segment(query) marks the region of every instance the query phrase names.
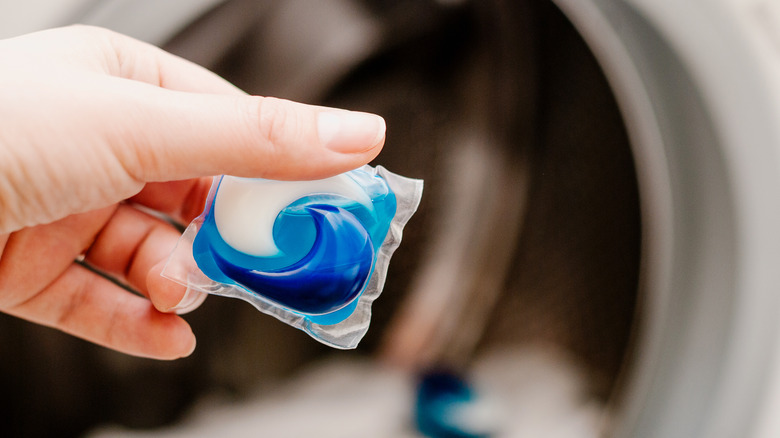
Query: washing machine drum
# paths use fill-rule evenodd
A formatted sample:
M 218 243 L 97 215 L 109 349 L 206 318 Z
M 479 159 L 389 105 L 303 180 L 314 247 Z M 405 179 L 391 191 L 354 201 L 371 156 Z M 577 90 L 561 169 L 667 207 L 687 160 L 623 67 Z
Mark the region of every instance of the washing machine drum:
M 415 368 L 438 365 L 465 367 L 480 350 L 498 345 L 553 345 L 573 354 L 587 371 L 594 395 L 606 400 L 614 393 L 634 322 L 641 254 L 641 231 L 637 180 L 625 125 L 604 75 L 581 37 L 553 4 L 542 2 L 479 2 L 455 4 L 413 1 L 390 2 L 312 1 L 283 1 L 255 13 L 231 13 L 231 9 L 246 10 L 247 2 L 226 2 L 163 44 L 165 48 L 213 69 L 248 92 L 380 113 L 389 125 L 386 148 L 376 162 L 401 173 L 426 180 L 426 192 L 418 215 L 406 230 L 404 244 L 397 254 L 381 305 L 374 311 L 372 329 L 362 348 L 378 347 L 394 361 Z M 244 28 L 220 50 L 207 50 L 215 28 Z
M 610 406 L 606 435 L 620 437 L 696 437 L 771 436 L 777 429 L 772 419 L 778 272 L 780 205 L 776 85 L 769 74 L 780 71 L 771 58 L 773 20 L 780 12 L 770 1 L 564 0 L 486 1 L 282 0 L 276 1 L 154 1 L 76 2 L 68 20 L 107 26 L 153 43 L 216 71 L 248 92 L 379 113 L 388 120 L 387 144 L 376 162 L 404 175 L 426 179 L 426 192 L 419 213 L 407 227 L 363 349 L 375 350 L 412 369 L 440 364 L 464 368 L 484 351 L 497 346 L 542 345 L 567 352 L 585 372 L 592 395 Z M 246 364 L 246 345 L 262 337 L 266 356 L 287 356 L 288 363 L 257 357 L 252 367 L 205 364 L 191 365 L 193 379 L 159 380 L 173 393 L 208 391 L 219 385 L 235 389 L 322 353 L 277 324 L 258 325 L 251 308 L 208 300 L 210 316 L 192 315 L 203 354 Z M 140 425 L 168 422 L 185 403 L 168 399 L 156 407 L 158 415 Z M 291 340 L 268 345 L 269 335 Z M 149 373 L 166 373 L 148 365 Z

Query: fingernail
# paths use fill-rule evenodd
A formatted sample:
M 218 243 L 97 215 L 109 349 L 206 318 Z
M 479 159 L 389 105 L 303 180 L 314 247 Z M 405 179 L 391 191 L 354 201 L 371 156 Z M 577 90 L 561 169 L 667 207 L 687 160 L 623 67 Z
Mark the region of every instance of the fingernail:
M 181 300 L 178 304 L 170 308 L 169 311 L 173 312 L 179 315 L 188 313 L 194 310 L 202 304 L 207 296 L 207 293 L 200 292 L 188 287 L 188 288 Z
M 358 153 L 366 151 L 375 147 L 382 141 L 385 135 L 385 123 L 382 117 L 369 113 L 340 110 L 326 110 L 319 113 L 317 117 L 318 131 L 320 140 L 324 146 L 334 151 L 342 153 Z

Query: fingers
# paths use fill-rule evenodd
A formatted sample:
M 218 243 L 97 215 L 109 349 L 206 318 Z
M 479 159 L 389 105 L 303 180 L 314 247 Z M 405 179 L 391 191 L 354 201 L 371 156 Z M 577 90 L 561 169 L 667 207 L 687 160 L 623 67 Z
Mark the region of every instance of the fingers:
M 260 176 L 279 179 L 310 179 L 324 177 L 356 168 L 374 158 L 384 143 L 385 121 L 377 115 L 311 106 L 277 99 L 245 96 L 241 91 L 223 79 L 201 67 L 140 41 L 108 31 L 86 27 L 87 32 L 105 33 L 112 49 L 106 55 L 109 74 L 153 85 L 143 97 L 148 118 L 129 117 L 124 120 L 141 120 L 143 124 L 135 127 L 144 134 L 131 150 L 130 162 L 139 178 L 144 181 L 164 181 L 227 173 L 244 176 Z
M 202 304 L 205 299 L 207 294 L 189 289 L 187 287 L 163 277 L 162 272 L 167 260 L 162 260 L 148 271 L 146 280 L 148 289 L 153 303 L 158 310 L 165 312 L 171 312 L 179 314 L 184 314 L 194 310 Z
M 104 227 L 86 254 L 85 259 L 89 264 L 101 270 L 124 280 L 132 287 L 149 298 L 157 309 L 164 312 L 174 312 L 186 307 L 190 310 L 195 309 L 184 300 L 186 289 L 171 281 L 161 277 L 160 273 L 165 262 L 180 237 L 179 233 L 169 224 L 127 205 L 121 205 Z
M 162 213 L 183 224 L 187 224 L 200 214 L 204 207 L 212 181 L 212 177 L 205 177 L 192 179 L 157 183 L 149 183 L 136 195 L 129 200 Z
M 129 82 L 126 86 L 126 100 L 115 104 L 107 125 L 116 156 L 133 177 L 141 181 L 167 181 L 222 174 L 277 179 L 315 179 L 327 177 L 359 167 L 374 158 L 384 145 L 385 125 L 381 117 L 372 114 L 318 107 L 272 98 L 197 94 L 177 92 Z
M 0 307 L 7 313 L 61 330 L 85 339 L 129 354 L 162 359 L 171 359 L 188 355 L 194 347 L 194 337 L 188 325 L 176 315 L 159 313 L 153 304 L 164 308 L 174 307 L 183 299 L 184 291 L 178 291 L 173 283 L 150 290 L 145 286 L 148 272 L 160 261 L 165 259 L 178 238 L 178 233 L 169 225 L 124 205 L 71 216 L 51 224 L 22 230 L 2 239 L 5 243 L 0 261 Z M 91 248 L 86 258 L 98 268 L 123 276 L 136 288 L 150 294 L 155 303 L 127 291 L 108 280 L 80 266 L 73 264 L 73 259 L 91 244 Z
M 48 225 L 26 228 L 12 234 L 8 237 L 0 259 L 0 309 L 5 309 L 28 299 L 29 295 L 43 289 L 71 264 L 76 257 L 88 248 L 95 236 L 114 211 L 115 206 L 112 206 L 86 213 L 72 215 Z
M 244 93 L 224 79 L 202 67 L 149 44 L 104 28 L 81 25 L 75 25 L 62 28 L 44 30 L 14 38 L 5 49 L 20 50 L 25 54 L 25 61 L 29 62 L 63 65 L 83 71 L 97 72 L 114 76 L 142 82 L 173 90 L 206 93 L 239 95 Z
M 134 295 L 105 279 L 78 265 L 72 265 L 53 283 L 29 300 L 9 310 L 11 314 L 40 324 L 49 326 L 92 342 L 132 355 L 160 359 L 174 359 L 187 356 L 195 349 L 195 338 L 188 324 L 177 315 L 160 313 L 144 298 Z
M 109 74 L 158 86 L 166 89 L 202 93 L 241 95 L 245 93 L 224 79 L 202 67 L 144 42 L 104 29 L 86 26 L 76 27 L 77 31 L 89 34 L 96 34 L 108 40 L 111 50 L 105 53 Z

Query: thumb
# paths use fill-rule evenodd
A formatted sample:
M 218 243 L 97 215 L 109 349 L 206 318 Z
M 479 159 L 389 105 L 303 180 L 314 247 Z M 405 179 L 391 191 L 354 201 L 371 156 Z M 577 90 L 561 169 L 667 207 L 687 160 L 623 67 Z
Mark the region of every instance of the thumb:
M 377 115 L 302 104 L 280 99 L 256 96 L 203 94 L 168 90 L 130 81 L 128 87 L 142 89 L 133 91 L 126 109 L 117 104 L 122 123 L 133 125 L 110 130 L 118 134 L 112 143 L 118 146 L 115 152 L 125 168 L 138 180 L 146 182 L 176 180 L 220 174 L 277 179 L 319 179 L 356 168 L 370 161 L 380 152 L 385 140 L 385 121 Z

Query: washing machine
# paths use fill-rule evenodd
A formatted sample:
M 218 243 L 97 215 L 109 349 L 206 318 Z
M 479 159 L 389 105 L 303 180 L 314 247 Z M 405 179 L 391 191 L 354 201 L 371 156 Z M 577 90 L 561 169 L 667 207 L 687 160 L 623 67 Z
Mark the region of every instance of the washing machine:
M 780 434 L 780 199 L 780 2 L 769 0 L 543 0 L 474 2 L 466 0 L 364 1 L 110 0 L 0 2 L 0 37 L 74 22 L 108 27 L 165 48 L 214 69 L 252 92 L 336 105 L 358 102 L 359 108 L 381 112 L 389 104 L 387 163 L 429 181 L 429 217 L 405 239 L 420 241 L 418 254 L 399 252 L 400 269 L 409 278 L 387 286 L 412 291 L 376 323 L 388 333 L 376 348 L 414 368 L 442 362 L 462 366 L 492 339 L 511 344 L 513 337 L 561 339 L 608 377 L 601 388 L 606 409 L 598 434 L 611 437 L 773 437 Z M 534 314 L 550 307 L 566 308 L 553 318 L 564 327 L 556 332 Z M 582 267 L 555 270 L 569 259 L 566 248 L 579 245 Z M 425 148 L 425 134 L 444 130 L 438 147 Z M 420 141 L 416 147 L 395 147 L 397 138 Z M 576 295 L 578 275 L 593 292 Z M 564 231 L 574 223 L 595 225 Z M 508 299 L 504 294 L 513 288 L 521 291 Z M 468 39 L 476 26 L 479 42 Z

